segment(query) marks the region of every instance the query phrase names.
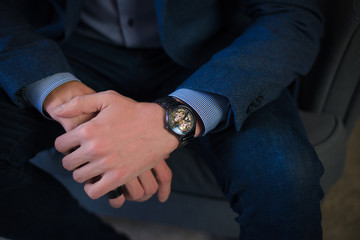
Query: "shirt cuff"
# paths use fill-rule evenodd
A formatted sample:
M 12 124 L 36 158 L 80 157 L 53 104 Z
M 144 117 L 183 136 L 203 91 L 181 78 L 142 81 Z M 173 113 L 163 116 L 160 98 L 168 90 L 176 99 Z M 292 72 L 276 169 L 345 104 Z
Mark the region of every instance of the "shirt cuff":
M 217 127 L 218 124 L 226 119 L 229 105 L 229 102 L 227 98 L 216 94 L 199 91 L 192 90 L 188 89 L 179 89 L 169 95 L 170 96 L 175 97 L 189 105 L 199 116 L 202 121 L 204 125 L 204 131 L 202 135 L 206 134 Z
M 52 91 L 59 86 L 67 82 L 74 81 L 81 81 L 72 74 L 68 72 L 63 72 L 65 73 L 58 73 L 35 82 L 28 85 L 25 89 L 25 96 L 28 102 L 29 102 L 41 113 L 45 116 L 43 112 L 43 104 L 45 99 L 51 91 Z

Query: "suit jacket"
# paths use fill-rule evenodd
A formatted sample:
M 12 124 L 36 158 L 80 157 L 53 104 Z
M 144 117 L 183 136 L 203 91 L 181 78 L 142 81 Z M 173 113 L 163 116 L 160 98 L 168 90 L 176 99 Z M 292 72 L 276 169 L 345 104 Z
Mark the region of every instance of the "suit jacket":
M 277 97 L 283 89 L 299 76 L 308 72 L 316 56 L 323 28 L 321 15 L 316 7 L 316 0 L 155 0 L 160 35 L 163 47 L 170 57 L 179 64 L 197 70 L 179 87 L 214 93 L 227 97 L 232 105 L 229 116 L 233 116 L 236 128 L 239 130 L 243 122 L 249 114 Z M 83 0 L 34 0 L 30 1 L 16 0 L 0 0 L 0 84 L 15 103 L 22 107 L 26 105 L 21 95 L 21 89 L 28 84 L 59 72 L 72 72 L 59 47 L 58 42 L 66 41 L 74 30 L 79 19 Z

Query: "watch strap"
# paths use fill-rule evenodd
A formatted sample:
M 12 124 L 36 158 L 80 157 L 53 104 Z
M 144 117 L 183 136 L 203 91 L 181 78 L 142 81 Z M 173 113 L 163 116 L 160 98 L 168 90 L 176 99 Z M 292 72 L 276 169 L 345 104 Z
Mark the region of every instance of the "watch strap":
M 168 96 L 160 98 L 154 101 L 162 107 L 168 112 L 171 109 L 177 106 L 182 105 L 191 110 L 190 108 L 179 102 L 172 97 Z M 178 137 L 179 141 L 179 145 L 178 148 L 180 148 L 184 146 L 188 143 L 194 139 L 195 129 L 195 127 L 193 131 L 186 135 L 182 136 L 175 133 L 169 129 L 167 128 L 171 133 Z
M 168 109 L 174 107 L 178 105 L 182 105 L 181 103 L 176 100 L 172 97 L 168 96 L 160 98 L 156 100 L 155 99 L 155 103 L 159 104 L 162 107 L 166 109 Z

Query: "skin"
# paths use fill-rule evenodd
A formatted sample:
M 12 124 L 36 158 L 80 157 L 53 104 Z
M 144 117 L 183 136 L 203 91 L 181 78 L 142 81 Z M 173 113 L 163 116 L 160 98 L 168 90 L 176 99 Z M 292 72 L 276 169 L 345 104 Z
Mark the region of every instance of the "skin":
M 121 207 L 126 200 L 143 202 L 157 193 L 159 201 L 163 202 L 167 200 L 171 191 L 172 173 L 165 161 L 177 147 L 179 143 L 178 139 L 164 128 L 165 110 L 157 104 L 153 103 L 137 102 L 114 91 L 101 92 L 97 93 L 81 82 L 74 81 L 63 84 L 51 92 L 44 101 L 44 110 L 64 127 L 66 133 L 58 137 L 55 142 L 55 148 L 66 155 L 62 161 L 64 169 L 72 171 L 74 180 L 80 183 L 85 183 L 84 189 L 89 198 L 96 199 L 119 186 L 125 185 L 123 196 L 108 201 L 112 207 Z M 202 121 L 197 121 L 195 136 L 199 135 L 203 130 Z M 94 181 L 97 176 L 101 176 L 100 180 Z

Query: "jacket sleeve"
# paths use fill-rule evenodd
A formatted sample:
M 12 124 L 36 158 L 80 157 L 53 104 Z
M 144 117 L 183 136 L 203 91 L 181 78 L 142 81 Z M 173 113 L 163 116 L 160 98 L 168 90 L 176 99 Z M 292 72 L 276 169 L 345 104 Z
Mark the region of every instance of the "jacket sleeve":
M 250 113 L 277 98 L 283 89 L 299 76 L 308 73 L 316 57 L 323 28 L 323 21 L 315 0 L 245 0 L 244 9 L 252 21 L 249 27 L 227 47 L 213 55 L 211 59 L 191 75 L 179 88 L 186 88 L 219 94 L 228 98 L 231 105 L 231 110 L 236 128 L 239 131 L 244 121 Z
M 0 0 L 0 84 L 15 103 L 21 107 L 27 106 L 21 93 L 23 88 L 29 84 L 36 81 L 52 75 L 59 72 L 71 72 L 70 67 L 62 53 L 58 45 L 55 41 L 45 38 L 36 32 L 34 27 L 26 21 L 24 17 L 17 11 L 12 1 L 6 0 Z

